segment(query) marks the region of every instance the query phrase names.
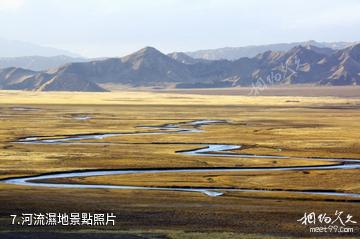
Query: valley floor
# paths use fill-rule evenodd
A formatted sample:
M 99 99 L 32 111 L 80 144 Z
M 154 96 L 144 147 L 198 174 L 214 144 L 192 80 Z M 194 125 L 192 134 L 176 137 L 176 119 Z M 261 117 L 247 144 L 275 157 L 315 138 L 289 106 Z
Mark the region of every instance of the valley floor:
M 60 93 L 0 91 L 0 181 L 0 238 L 212 238 L 331 237 L 356 237 L 360 235 L 359 224 L 350 225 L 354 228 L 354 233 L 309 233 L 309 226 L 297 221 L 307 213 L 334 215 L 337 210 L 353 216 L 353 220 L 360 223 L 360 198 L 345 196 L 303 194 L 298 191 L 317 192 L 336 192 L 360 194 L 359 169 L 355 168 L 350 169 L 269 171 L 265 168 L 332 166 L 340 163 L 321 159 L 330 158 L 355 160 L 346 164 L 355 164 L 360 157 L 360 99 L 340 97 L 314 97 L 250 96 L 166 93 L 162 92 Z M 247 192 L 229 191 L 215 198 L 196 192 L 183 192 L 179 191 L 61 188 L 16 185 L 5 183 L 5 179 L 60 172 L 68 172 L 88 170 L 159 169 L 180 169 L 199 169 L 212 168 L 259 168 L 259 171 L 207 172 L 153 173 L 52 179 L 51 183 L 164 187 L 255 189 Z M 11 214 L 34 213 L 60 212 L 113 213 L 117 216 L 115 226 L 77 227 L 48 227 L 11 225 Z M 181 154 L 177 152 L 204 147 L 204 144 L 221 144 L 238 145 L 242 147 L 228 152 L 236 154 L 285 156 L 285 158 L 263 158 L 231 157 Z M 171 125 L 205 119 L 225 121 L 198 127 L 189 125 L 185 128 L 199 131 L 168 134 L 131 134 L 135 132 L 153 132 L 154 128 L 144 128 L 140 126 Z M 71 136 L 101 134 L 126 133 L 102 138 L 80 139 L 66 143 L 20 143 L 22 139 L 29 137 L 52 140 Z
M 256 90 L 252 87 L 244 87 L 222 88 L 190 89 L 172 89 L 157 90 L 157 92 L 177 93 L 184 94 L 216 95 L 241 95 L 246 96 L 250 95 L 265 96 L 288 96 L 311 97 L 345 97 L 356 98 L 360 97 L 360 86 L 327 86 L 305 85 L 268 85 L 263 88 L 260 88 Z

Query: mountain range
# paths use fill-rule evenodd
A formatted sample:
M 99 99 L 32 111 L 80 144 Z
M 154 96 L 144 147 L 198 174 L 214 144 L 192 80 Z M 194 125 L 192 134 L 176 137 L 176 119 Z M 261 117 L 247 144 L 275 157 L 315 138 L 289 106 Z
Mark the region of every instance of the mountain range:
M 59 49 L 45 47 L 30 43 L 0 39 L 0 68 L 14 67 L 18 67 L 36 71 L 41 71 L 62 66 L 68 63 L 77 62 L 92 61 L 100 58 L 89 58 L 81 57 L 74 53 Z M 306 47 L 308 46 L 312 46 L 320 48 L 330 48 L 336 50 L 343 49 L 356 43 L 354 42 L 327 42 L 305 41 L 306 42 L 283 43 L 253 46 L 235 47 L 228 47 L 216 49 L 205 50 L 201 50 L 193 52 L 174 52 L 167 55 L 172 58 L 186 64 L 190 64 L 212 60 L 221 60 L 225 59 L 230 60 L 235 60 L 244 57 L 254 57 L 258 54 L 268 51 L 287 51 L 296 46 L 301 45 Z
M 52 47 L 43 46 L 32 43 L 27 43 L 29 42 L 11 40 L 0 38 L 0 56 L 3 57 L 12 57 L 35 56 L 42 56 L 47 57 L 64 55 L 77 58 L 82 56 L 75 53 L 65 50 Z
M 56 56 L 33 56 L 11 57 L 0 57 L 0 68 L 16 67 L 21 68 L 37 71 L 48 70 L 46 69 L 55 68 L 64 65 L 68 63 L 89 61 L 89 59 L 78 57 L 72 57 L 64 55 L 60 55 Z
M 42 71 L 35 71 L 14 67 L 0 69 L 0 89 L 32 90 L 45 91 L 106 91 L 109 84 L 130 87 L 171 87 L 184 88 L 219 87 L 250 86 L 255 83 L 280 84 L 307 84 L 330 85 L 360 85 L 360 44 L 355 44 L 339 50 L 331 48 L 314 46 L 308 45 L 297 45 L 286 51 L 267 51 L 260 53 L 253 57 L 243 57 L 236 60 L 217 60 L 195 59 L 183 53 L 174 53 L 166 55 L 154 48 L 147 47 L 127 56 L 119 58 L 110 58 L 85 62 L 68 63 L 60 67 Z
M 262 53 L 266 51 L 287 51 L 296 46 L 300 45 L 305 47 L 310 45 L 321 48 L 329 48 L 337 50 L 345 48 L 360 42 L 319 42 L 312 40 L 308 41 L 288 43 L 282 43 L 262 45 L 258 45 L 238 47 L 227 47 L 215 49 L 201 50 L 190 52 L 185 52 L 189 57 L 210 60 L 222 60 L 220 59 L 235 60 L 244 57 L 254 57 L 258 54 Z

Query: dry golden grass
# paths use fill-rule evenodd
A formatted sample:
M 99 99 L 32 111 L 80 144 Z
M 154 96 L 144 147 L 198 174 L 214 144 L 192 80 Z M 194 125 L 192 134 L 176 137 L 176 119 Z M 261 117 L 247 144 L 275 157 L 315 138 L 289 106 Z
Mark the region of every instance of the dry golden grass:
M 343 191 L 347 192 L 360 193 L 360 185 L 356 182 L 360 182 L 360 176 L 357 170 L 312 171 L 311 171 L 265 172 L 222 172 L 200 173 L 162 173 L 160 174 L 152 173 L 140 175 L 119 175 L 88 177 L 83 177 L 68 179 L 55 179 L 46 181 L 71 183 L 92 184 L 107 184 L 122 185 L 159 187 L 206 187 L 213 188 L 213 187 L 258 189 L 279 190 L 285 189 L 290 190 L 324 190 L 329 189 L 337 191 Z
M 322 97 L 326 96 L 343 97 L 360 97 L 360 86 L 326 86 L 306 85 L 300 84 L 302 85 L 278 85 L 270 86 L 258 91 L 258 94 L 262 96 L 293 96 Z M 255 91 L 250 87 L 233 87 L 229 88 L 222 88 L 200 89 L 172 89 L 156 90 L 154 91 L 170 93 L 189 94 L 216 95 L 244 95 L 246 96 Z M 114 90 L 118 90 L 111 87 L 109 89 Z
M 322 97 L 324 98 L 314 97 L 284 96 L 239 96 L 217 95 L 217 96 L 202 94 L 187 94 L 165 93 L 139 92 L 140 91 L 117 92 L 94 93 L 84 92 L 40 92 L 8 91 L 0 91 L 0 104 L 51 104 L 94 105 L 201 105 L 208 105 L 212 106 L 217 105 L 270 105 L 275 106 L 279 105 L 292 106 L 300 106 L 308 104 L 313 106 L 320 105 L 324 103 L 329 104 L 334 104 L 349 105 L 359 103 L 359 99 L 352 99 L 332 97 Z
M 267 97 L 190 95 L 155 93 L 123 92 L 113 93 L 54 93 L 1 91 L 0 96 L 0 178 L 32 175 L 53 172 L 92 169 L 215 167 L 260 167 L 333 164 L 326 161 L 312 161 L 301 159 L 307 157 L 360 158 L 360 100 L 347 98 Z M 328 196 L 305 196 L 276 193 L 229 193 L 217 198 L 210 198 L 198 193 L 126 191 L 113 190 L 55 189 L 17 186 L 0 184 L 0 204 L 1 222 L 6 222 L 9 214 L 17 212 L 42 211 L 50 210 L 65 211 L 84 210 L 114 211 L 119 214 L 119 225 L 115 230 L 132 229 L 145 229 L 187 230 L 211 232 L 259 233 L 277 235 L 306 235 L 306 230 L 295 221 L 306 211 L 314 210 L 332 213 L 336 210 L 344 210 L 360 217 L 360 210 L 358 204 L 343 202 L 325 202 L 334 199 Z M 160 186 L 209 186 L 303 190 L 324 189 L 351 192 L 360 192 L 358 170 L 255 173 L 213 173 L 109 176 L 72 179 L 72 182 Z M 48 136 L 92 133 L 150 131 L 152 129 L 139 129 L 138 125 L 157 125 L 195 120 L 196 119 L 215 119 L 228 120 L 229 124 L 203 126 L 204 132 L 166 135 L 119 136 L 107 138 L 95 142 L 109 142 L 113 145 L 30 145 L 13 143 L 19 138 L 30 136 Z M 177 151 L 202 147 L 201 143 L 218 143 L 244 145 L 244 149 L 233 151 L 240 153 L 283 155 L 297 157 L 293 160 L 279 159 L 258 159 L 211 157 L 197 157 L 173 153 Z M 77 115 L 89 115 L 92 119 L 84 121 L 73 119 Z M 2 226 L 0 230 L 6 230 L 9 226 Z

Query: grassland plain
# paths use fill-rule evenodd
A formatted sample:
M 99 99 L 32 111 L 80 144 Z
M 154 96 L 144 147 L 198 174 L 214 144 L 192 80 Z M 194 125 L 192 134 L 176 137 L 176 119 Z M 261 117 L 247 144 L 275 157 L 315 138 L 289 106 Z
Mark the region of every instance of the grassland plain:
M 335 162 L 304 159 L 308 157 L 337 158 L 360 158 L 360 100 L 356 98 L 316 97 L 256 97 L 134 92 L 96 93 L 55 93 L 0 91 L 0 179 L 77 170 L 120 169 L 238 167 L 277 167 L 307 165 L 329 165 Z M 228 192 L 218 197 L 210 197 L 194 192 L 94 189 L 70 189 L 48 188 L 0 184 L 0 238 L 28 236 L 48 238 L 48 228 L 12 226 L 10 215 L 31 212 L 115 212 L 118 221 L 114 227 L 68 228 L 55 227 L 57 238 L 101 238 L 105 235 L 110 238 L 202 238 L 216 238 L 307 237 L 355 237 L 359 235 L 359 227 L 351 234 L 309 234 L 309 228 L 296 221 L 308 212 L 326 213 L 333 216 L 336 209 L 351 214 L 360 222 L 360 208 L 358 202 L 352 198 L 323 195 L 303 195 L 279 190 L 323 190 L 360 193 L 359 171 L 355 169 L 337 170 L 314 170 L 263 172 L 214 172 L 117 175 L 107 176 L 53 179 L 54 182 L 92 184 L 180 187 L 219 187 L 278 190 L 271 192 Z M 21 144 L 14 142 L 21 138 L 35 136 L 47 136 L 52 139 L 65 135 L 100 133 L 151 131 L 137 126 L 151 126 L 190 121 L 200 119 L 213 119 L 229 121 L 223 124 L 205 125 L 202 132 L 158 135 L 125 135 L 93 140 L 81 140 L 88 143 L 102 142 L 105 144 Z M 193 156 L 174 153 L 178 151 L 200 148 L 204 143 L 242 145 L 241 149 L 231 151 L 237 153 L 290 156 L 292 160 L 284 159 Z

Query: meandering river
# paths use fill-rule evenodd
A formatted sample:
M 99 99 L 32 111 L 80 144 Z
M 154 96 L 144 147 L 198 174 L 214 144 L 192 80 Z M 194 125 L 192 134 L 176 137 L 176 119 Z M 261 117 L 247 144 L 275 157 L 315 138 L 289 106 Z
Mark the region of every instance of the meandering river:
M 356 169 L 360 169 L 360 159 L 322 158 L 300 158 L 304 160 L 332 161 L 335 164 L 327 165 L 300 166 L 278 167 L 244 167 L 222 168 L 200 168 L 178 169 L 153 169 L 111 170 L 99 170 L 75 172 L 67 172 L 8 179 L 2 180 L 3 183 L 27 186 L 62 188 L 81 188 L 104 189 L 143 190 L 152 190 L 171 191 L 194 192 L 202 193 L 208 196 L 220 196 L 227 192 L 235 191 L 242 192 L 269 192 L 332 196 L 336 197 L 340 196 L 354 198 L 360 198 L 360 194 L 354 193 L 327 191 L 319 191 L 313 190 L 309 191 L 280 189 L 276 190 L 233 188 L 225 188 L 217 187 L 213 188 L 193 187 L 159 187 L 139 186 L 117 185 L 86 184 L 66 183 L 51 183 L 45 181 L 52 179 L 101 176 L 110 175 L 143 174 L 150 173 L 154 174 L 169 173 L 200 173 L 215 172 L 219 173 L 223 172 L 266 171 L 319 170 Z M 201 126 L 215 124 L 227 124 L 225 120 L 203 120 L 181 122 L 174 124 L 167 124 L 156 126 L 139 126 L 138 129 L 147 129 L 152 131 L 138 131 L 127 133 L 99 133 L 75 135 L 55 136 L 32 136 L 18 139 L 15 143 L 26 144 L 111 144 L 104 142 L 86 142 L 86 140 L 97 140 L 112 137 L 131 135 L 138 135 L 194 133 L 202 132 Z M 279 155 L 266 155 L 244 154 L 231 152 L 231 150 L 241 149 L 241 145 L 217 144 L 193 144 L 201 147 L 190 150 L 174 152 L 176 153 L 188 155 L 195 157 L 199 156 L 206 157 L 228 157 L 251 158 L 280 159 L 286 159 L 291 160 L 295 158 Z

